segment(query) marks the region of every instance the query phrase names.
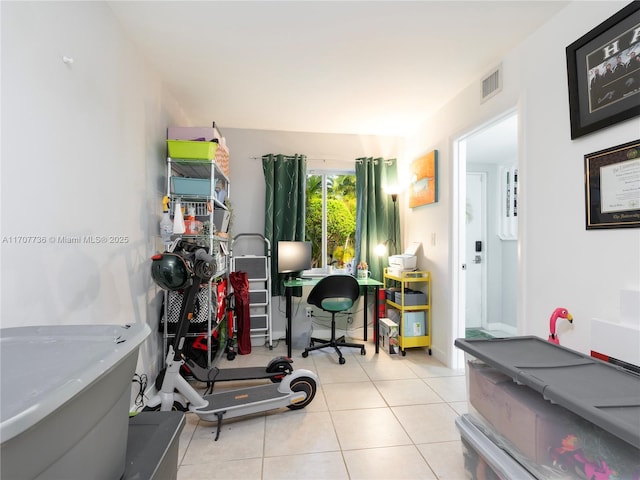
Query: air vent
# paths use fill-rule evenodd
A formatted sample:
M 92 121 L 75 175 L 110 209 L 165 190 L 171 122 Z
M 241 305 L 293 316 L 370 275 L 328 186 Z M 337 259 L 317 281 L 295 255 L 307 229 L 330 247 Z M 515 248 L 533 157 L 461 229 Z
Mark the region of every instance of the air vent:
M 483 78 L 482 83 L 482 94 L 481 103 L 485 101 L 494 96 L 501 91 L 502 87 L 502 81 L 501 66 L 500 66 L 488 75 Z

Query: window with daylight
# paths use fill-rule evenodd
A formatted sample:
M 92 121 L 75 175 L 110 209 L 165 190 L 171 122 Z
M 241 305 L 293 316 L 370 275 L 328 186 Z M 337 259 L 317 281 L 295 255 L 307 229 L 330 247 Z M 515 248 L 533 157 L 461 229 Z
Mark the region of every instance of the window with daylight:
M 307 174 L 306 195 L 306 209 L 305 240 L 312 242 L 312 262 L 314 268 L 327 268 L 331 266 L 351 272 L 355 250 L 356 214 L 356 179 L 354 171 L 344 172 L 311 171 Z

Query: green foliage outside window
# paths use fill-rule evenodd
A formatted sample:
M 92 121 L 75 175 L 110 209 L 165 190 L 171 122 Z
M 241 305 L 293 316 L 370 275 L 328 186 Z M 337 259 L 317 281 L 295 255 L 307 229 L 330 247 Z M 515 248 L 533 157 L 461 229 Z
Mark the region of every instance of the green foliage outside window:
M 354 242 L 356 223 L 356 208 L 355 175 L 332 175 L 327 177 L 327 253 L 329 262 L 334 262 L 335 267 L 342 268 L 353 259 L 355 251 Z M 309 175 L 307 179 L 306 218 L 305 230 L 306 234 L 306 240 L 312 243 L 313 267 L 322 267 L 322 175 Z

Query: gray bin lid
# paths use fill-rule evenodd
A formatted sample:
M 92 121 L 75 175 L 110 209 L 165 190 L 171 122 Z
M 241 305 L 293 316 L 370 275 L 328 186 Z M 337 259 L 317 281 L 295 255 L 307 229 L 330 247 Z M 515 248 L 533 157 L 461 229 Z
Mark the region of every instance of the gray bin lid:
M 129 325 L 96 324 L 84 325 L 53 325 L 14 327 L 0 329 L 0 435 L 3 443 L 24 432 L 77 396 L 95 382 L 99 381 L 109 372 L 131 355 L 137 355 L 140 345 L 152 331 L 145 323 L 134 323 Z
M 478 359 L 508 375 L 519 384 L 523 384 L 537 391 L 546 399 L 567 409 L 636 447 L 640 449 L 640 376 L 621 367 L 613 365 L 534 336 L 485 339 L 455 339 L 455 346 Z

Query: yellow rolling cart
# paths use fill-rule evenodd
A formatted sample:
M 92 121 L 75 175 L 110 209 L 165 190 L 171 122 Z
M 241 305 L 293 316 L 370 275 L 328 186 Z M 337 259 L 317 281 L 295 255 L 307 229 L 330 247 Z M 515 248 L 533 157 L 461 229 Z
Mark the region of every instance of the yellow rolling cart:
M 427 347 L 429 355 L 431 354 L 431 276 L 429 271 L 407 271 L 395 272 L 394 269 L 384 268 L 384 284 L 387 308 L 392 308 L 398 311 L 399 319 L 399 331 L 398 338 L 399 346 L 402 356 L 406 355 L 405 348 L 420 347 Z

